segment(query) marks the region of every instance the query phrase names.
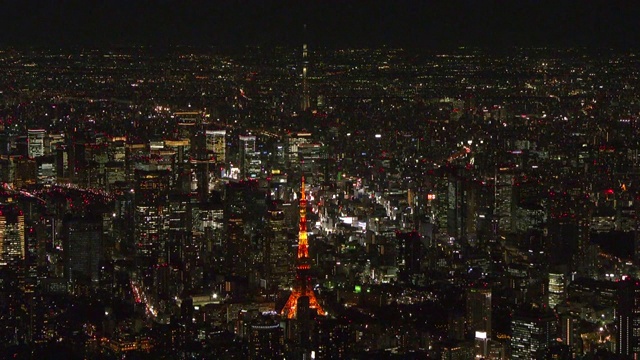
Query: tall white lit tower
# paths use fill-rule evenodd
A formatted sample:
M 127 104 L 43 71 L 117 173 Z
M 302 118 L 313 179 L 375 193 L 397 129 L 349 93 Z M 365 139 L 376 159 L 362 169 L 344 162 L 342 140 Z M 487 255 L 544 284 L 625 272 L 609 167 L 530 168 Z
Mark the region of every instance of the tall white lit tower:
M 302 61 L 302 92 L 303 90 L 301 105 L 301 110 L 304 111 L 308 110 L 310 107 L 310 98 L 308 82 L 307 77 L 308 68 L 309 64 L 308 57 L 308 48 L 306 43 L 303 44 Z M 305 26 L 305 35 L 306 33 L 306 24 Z

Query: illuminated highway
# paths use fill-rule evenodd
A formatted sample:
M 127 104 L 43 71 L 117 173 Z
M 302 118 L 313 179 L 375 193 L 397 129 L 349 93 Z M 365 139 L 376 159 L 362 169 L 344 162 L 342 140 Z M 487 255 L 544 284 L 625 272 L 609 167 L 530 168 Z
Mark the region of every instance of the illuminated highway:
M 158 312 L 151 303 L 151 299 L 147 296 L 142 288 L 138 282 L 132 278 L 130 282 L 131 288 L 135 298 L 136 303 L 143 303 L 145 306 L 145 313 L 149 318 L 154 319 L 158 316 Z

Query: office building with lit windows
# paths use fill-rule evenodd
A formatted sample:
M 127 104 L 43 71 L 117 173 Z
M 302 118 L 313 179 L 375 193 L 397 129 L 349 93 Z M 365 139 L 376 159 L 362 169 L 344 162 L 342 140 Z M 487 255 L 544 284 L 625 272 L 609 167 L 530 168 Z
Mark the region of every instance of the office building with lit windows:
M 207 154 L 214 157 L 217 163 L 226 163 L 226 130 L 208 130 L 205 132 L 206 136 L 206 148 Z
M 167 192 L 169 188 L 171 171 L 165 170 L 148 171 L 138 170 L 135 173 L 135 178 L 134 221 L 134 241 L 137 254 L 139 256 L 147 258 L 155 262 L 160 258 L 165 256 L 164 219 Z
M 548 303 L 550 308 L 555 309 L 557 305 L 558 305 L 564 302 L 566 295 L 566 283 L 565 274 L 559 271 L 549 272 L 548 289 Z
M 258 316 L 247 324 L 247 334 L 248 350 L 247 359 L 258 360 L 275 359 L 282 358 L 284 351 L 284 333 L 280 323 L 270 318 L 263 316 Z
M 640 356 L 640 281 L 626 276 L 622 281 L 619 282 L 617 310 L 617 327 L 618 331 L 617 342 L 617 346 L 618 354 L 625 358 L 636 359 Z
M 0 204 L 0 265 L 14 264 L 19 261 L 24 260 L 25 256 L 25 217 L 23 211 L 13 204 Z
M 516 311 L 511 321 L 511 329 L 512 333 L 510 342 L 511 348 L 511 359 L 537 359 L 542 357 L 551 344 L 555 341 L 556 323 L 556 318 L 552 312 L 547 309 L 535 308 L 529 308 Z

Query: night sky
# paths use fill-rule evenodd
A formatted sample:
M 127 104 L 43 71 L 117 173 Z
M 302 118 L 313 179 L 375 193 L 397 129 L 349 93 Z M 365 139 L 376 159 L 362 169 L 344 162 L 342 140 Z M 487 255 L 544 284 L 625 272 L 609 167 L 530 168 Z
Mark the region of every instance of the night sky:
M 573 46 L 633 48 L 640 46 L 640 1 L 630 0 L 537 1 L 527 0 L 495 1 L 472 0 L 422 1 L 412 0 L 369 1 L 329 0 L 322 1 L 224 0 L 196 1 L 146 0 L 40 0 L 0 0 L 0 45 L 50 46 L 69 45 L 156 45 L 176 44 L 229 47 L 248 45 L 297 45 L 303 42 L 303 24 L 307 24 L 307 42 L 316 46 L 331 47 L 401 46 L 411 48 L 445 48 L 461 46 L 475 46 L 501 48 L 512 46 Z

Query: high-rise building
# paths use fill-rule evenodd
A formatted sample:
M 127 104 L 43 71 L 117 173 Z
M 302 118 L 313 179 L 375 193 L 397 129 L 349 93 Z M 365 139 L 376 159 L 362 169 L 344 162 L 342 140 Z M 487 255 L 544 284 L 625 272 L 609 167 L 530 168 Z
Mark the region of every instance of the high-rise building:
M 450 341 L 443 344 L 442 350 L 441 360 L 465 360 L 474 358 L 474 351 L 473 344 L 468 342 Z
M 636 264 L 640 264 L 640 216 L 635 216 L 635 221 L 633 225 L 634 227 L 633 231 L 634 237 L 634 261 Z M 640 214 L 640 199 L 635 198 L 634 203 L 634 208 L 635 214 Z
M 448 327 L 447 336 L 448 340 L 462 341 L 462 340 L 466 339 L 466 320 L 465 313 L 458 309 L 456 309 L 448 313 Z
M 27 230 L 27 232 L 31 232 L 31 236 L 26 236 L 25 242 L 27 242 L 26 249 L 27 256 L 31 265 L 40 266 L 38 267 L 46 266 L 48 262 L 47 257 L 47 246 L 52 243 L 54 238 L 50 231 L 51 219 L 47 217 L 41 217 L 33 222 L 31 229 L 34 230 Z
M 14 204 L 6 203 L 0 205 L 0 265 L 14 264 L 19 261 L 25 259 L 25 217 L 23 211 Z
M 214 157 L 217 163 L 226 163 L 226 130 L 206 130 L 206 147 L 207 153 Z
M 254 178 L 259 175 L 261 168 L 260 160 L 256 151 L 256 137 L 251 135 L 247 136 L 240 135 L 239 138 L 239 160 L 241 179 Z
M 134 238 L 136 251 L 138 256 L 148 258 L 152 263 L 156 263 L 160 258 L 164 258 L 165 254 L 165 241 L 163 229 L 166 198 L 169 188 L 171 172 L 169 170 L 149 171 L 136 170 L 135 175 L 134 223 Z
M 5 125 L 0 124 L 0 155 L 7 155 L 10 153 L 11 149 L 11 137 L 8 131 L 4 126 Z
M 561 338 L 563 343 L 572 348 L 576 351 L 581 348 L 580 328 L 579 326 L 580 320 L 577 315 L 569 314 L 562 314 L 560 317 L 560 324 Z
M 162 262 L 174 266 L 186 269 L 187 267 L 186 263 L 193 257 L 191 253 L 191 210 L 190 198 L 188 194 L 174 193 L 168 194 L 168 200 L 166 206 L 167 211 L 163 211 L 163 219 L 164 223 L 161 229 L 164 233 L 164 238 L 166 242 L 166 252 L 161 255 Z M 186 280 L 189 280 L 189 274 L 186 270 L 184 274 Z M 189 285 L 188 289 L 192 289 Z M 190 281 L 185 282 L 190 284 Z
M 84 279 L 97 281 L 99 277 L 100 262 L 102 255 L 102 224 L 100 219 L 95 219 L 84 217 L 78 217 L 70 220 L 66 226 L 68 232 L 66 235 L 67 244 L 64 248 L 66 261 L 65 268 L 68 278 L 69 279 L 85 278 Z
M 556 319 L 553 313 L 547 309 L 537 308 L 528 308 L 516 311 L 511 321 L 511 328 L 512 334 L 510 342 L 511 346 L 511 359 L 537 359 L 541 358 L 552 343 L 556 338 Z
M 314 179 L 319 176 L 325 177 L 322 171 L 327 162 L 327 155 L 326 148 L 322 143 L 312 142 L 308 143 L 303 143 L 298 146 L 298 157 L 302 172 L 313 175 Z
M 618 317 L 617 322 L 618 335 L 617 338 L 617 346 L 618 354 L 626 358 L 638 358 L 640 354 L 640 281 L 627 277 L 619 282 L 617 310 Z
M 447 228 L 449 214 L 448 209 L 448 179 L 446 175 L 434 178 L 432 194 L 429 194 L 429 203 L 433 216 L 433 221 L 437 230 L 437 235 L 444 238 L 448 233 L 448 226 Z M 437 245 L 436 241 L 434 239 L 432 246 L 433 248 Z
M 468 287 L 466 294 L 466 311 L 468 331 L 470 334 L 474 335 L 478 332 L 484 333 L 486 338 L 490 338 L 492 331 L 492 293 L 491 289 L 486 283 L 482 283 Z
M 257 230 L 264 228 L 263 218 L 266 212 L 265 193 L 258 188 L 258 181 L 249 180 L 247 181 L 231 182 L 226 185 L 224 197 L 224 218 L 226 237 L 224 258 L 226 265 L 225 274 L 248 278 L 249 281 L 258 281 L 260 270 L 259 265 L 263 265 L 262 248 L 259 244 L 262 232 Z
M 164 145 L 165 149 L 172 153 L 172 164 L 173 176 L 177 178 L 184 175 L 187 170 L 187 154 L 190 150 L 192 145 L 190 139 L 182 139 L 178 140 L 164 140 Z
M 285 217 L 284 212 L 277 202 L 274 201 L 269 204 L 267 211 L 267 224 L 265 236 L 264 250 L 265 275 L 268 287 L 273 287 L 284 288 L 290 285 L 293 275 L 293 268 L 292 264 L 293 256 L 289 242 L 285 225 Z
M 283 357 L 284 351 L 284 336 L 283 329 L 278 322 L 273 319 L 263 316 L 258 316 L 249 322 L 246 336 L 247 337 L 248 349 L 247 359 L 263 360 L 272 359 L 278 359 Z
M 408 282 L 414 274 L 420 272 L 421 264 L 424 252 L 424 247 L 419 233 L 415 231 L 404 233 L 396 231 L 397 249 L 396 254 L 397 256 L 396 263 L 399 270 L 401 279 Z
M 69 178 L 70 174 L 69 173 L 69 154 L 67 145 L 63 144 L 58 144 L 55 149 L 56 173 L 59 182 L 66 182 L 65 180 Z
M 436 183 L 435 196 L 436 204 L 435 213 L 436 219 L 442 230 L 439 234 L 460 238 L 468 235 L 475 236 L 476 228 L 476 218 L 472 215 L 475 211 L 477 200 L 475 195 L 477 192 L 472 192 L 472 188 L 470 182 L 464 181 L 463 177 L 454 172 L 444 174 Z
M 549 273 L 548 288 L 548 303 L 550 308 L 555 309 L 557 305 L 563 303 L 565 299 L 566 281 L 564 272 L 560 271 L 554 271 Z
M 28 143 L 28 157 L 33 158 L 43 156 L 45 155 L 45 151 L 44 142 L 46 134 L 45 130 L 41 129 L 28 129 L 28 135 L 27 139 Z
M 198 197 L 200 201 L 206 201 L 210 192 L 212 180 L 216 177 L 211 175 L 216 169 L 214 156 L 208 152 L 208 136 L 205 131 L 201 122 L 198 122 L 197 128 L 191 140 L 191 146 L 192 154 L 190 160 L 190 164 L 195 174 L 195 183 Z
M 300 156 L 299 158 L 300 150 L 300 145 L 307 144 L 312 142 L 311 133 L 305 132 L 301 132 L 299 133 L 293 133 L 287 136 L 287 140 L 286 159 L 289 164 L 294 167 L 296 166 L 300 166 Z
M 244 182 L 230 183 L 226 185 L 225 192 L 225 200 L 224 217 L 226 234 L 225 253 L 226 270 L 229 275 L 241 276 L 245 277 L 249 275 L 250 256 L 250 243 L 248 235 L 245 232 L 245 218 L 248 206 L 248 199 L 249 183 Z
M 346 358 L 350 343 L 351 335 L 349 319 L 332 319 L 325 317 L 316 319 L 314 344 L 316 359 L 320 360 L 325 359 L 341 359 Z
M 205 114 L 200 111 L 180 111 L 174 113 L 174 117 L 177 121 L 178 129 L 178 137 L 190 139 L 198 129 L 200 125 Z
M 593 209 L 589 200 L 582 190 L 578 188 L 573 191 L 562 192 L 553 190 L 549 192 L 548 212 L 547 231 L 546 249 L 552 265 L 563 264 L 571 264 L 571 270 L 587 275 L 593 272 L 588 256 L 590 241 L 590 222 Z
M 16 188 L 21 188 L 26 186 L 33 185 L 37 183 L 37 163 L 34 159 L 26 158 L 18 158 L 14 160 L 15 162 L 15 169 L 14 173 L 13 186 Z
M 507 234 L 513 231 L 513 191 L 513 175 L 510 171 L 510 169 L 502 169 L 496 174 L 495 185 L 495 211 L 498 222 L 498 231 L 502 234 Z
M 211 201 L 203 203 L 192 204 L 192 230 L 194 242 L 202 245 L 205 266 L 219 274 L 223 272 L 224 265 L 223 260 L 224 259 L 225 237 L 224 207 L 220 198 L 216 198 L 215 201 Z

